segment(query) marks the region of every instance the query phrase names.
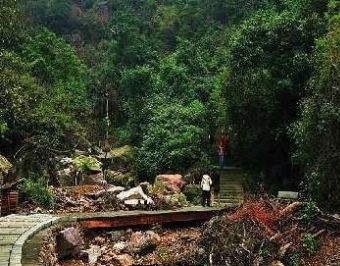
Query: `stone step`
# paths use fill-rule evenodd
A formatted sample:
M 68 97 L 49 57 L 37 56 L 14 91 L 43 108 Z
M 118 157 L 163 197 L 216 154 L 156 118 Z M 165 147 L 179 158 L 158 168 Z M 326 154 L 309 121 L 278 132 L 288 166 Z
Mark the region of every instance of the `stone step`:
M 223 187 L 241 187 L 243 186 L 239 183 L 220 183 L 220 185 L 218 186 Z
M 228 195 L 220 195 L 220 198 L 229 198 L 227 199 L 232 198 L 230 199 L 237 198 L 242 198 L 243 196 L 243 194 L 230 194 Z
M 221 182 L 220 180 L 220 186 L 223 185 L 233 185 L 242 186 L 242 183 L 237 181 L 234 182 L 230 181 L 225 181 Z
M 244 194 L 242 190 L 220 190 L 219 193 L 220 197 L 222 195 L 228 195 L 232 194 L 235 195 L 240 194 Z
M 239 202 L 243 200 L 243 198 L 239 198 L 229 199 L 221 198 L 220 201 L 223 202 Z M 213 201 L 219 201 L 217 199 Z
M 243 190 L 220 190 L 219 194 L 221 195 L 224 194 L 243 194 Z
M 243 188 L 241 187 L 237 187 L 229 186 L 227 187 L 223 187 L 221 188 L 220 186 L 220 191 L 243 191 Z
M 224 191 L 228 192 L 231 191 L 236 191 L 241 192 L 245 191 L 241 188 L 227 187 L 223 188 L 220 188 L 219 190 L 220 192 Z
M 242 201 L 223 201 L 217 202 L 219 201 L 214 201 L 213 204 L 219 204 L 217 203 L 224 204 L 229 204 L 233 205 L 238 204 L 242 204 Z
M 231 201 L 235 200 L 239 200 L 244 198 L 241 196 L 239 197 L 231 197 L 227 198 L 227 197 L 220 198 L 220 200 L 233 200 Z

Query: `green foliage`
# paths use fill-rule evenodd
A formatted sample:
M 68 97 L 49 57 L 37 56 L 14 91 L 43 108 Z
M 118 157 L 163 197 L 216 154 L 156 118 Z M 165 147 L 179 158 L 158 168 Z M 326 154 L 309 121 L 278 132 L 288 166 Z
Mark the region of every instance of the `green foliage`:
M 51 207 L 52 209 L 55 204 L 55 198 L 52 190 L 48 187 L 47 187 L 45 182 L 38 179 L 36 182 L 34 179 L 30 178 L 31 179 L 27 179 L 22 187 L 23 192 L 31 199 L 32 199 L 34 203 L 41 207 L 50 209 Z
M 338 62 L 339 40 L 339 1 L 303 0 L 154 1 L 116 0 L 107 1 L 93 0 L 86 1 L 66 0 L 18 0 L 20 11 L 14 0 L 1 2 L 0 17 L 0 148 L 13 156 L 20 148 L 19 156 L 27 167 L 34 166 L 39 169 L 46 167 L 49 157 L 55 156 L 58 150 L 69 150 L 88 139 L 94 143 L 103 138 L 105 132 L 106 100 L 108 100 L 110 125 L 109 134 L 113 136 L 116 146 L 129 144 L 136 147 L 137 155 L 136 171 L 140 178 L 152 179 L 157 173 L 181 171 L 198 168 L 207 162 L 215 151 L 217 129 L 228 128 L 232 145 L 231 155 L 254 177 L 263 172 L 267 183 L 273 187 L 295 189 L 303 171 L 306 177 L 306 189 L 315 201 L 326 203 L 332 208 L 339 208 L 339 144 Z
M 322 33 L 323 27 L 323 17 L 311 10 L 311 16 L 304 16 L 300 9 L 292 7 L 289 3 L 285 6 L 276 9 L 274 5 L 267 9 L 256 12 L 244 21 L 233 33 L 230 43 L 230 68 L 228 72 L 226 83 L 226 93 L 228 116 L 231 127 L 231 138 L 235 147 L 235 151 L 244 168 L 258 173 L 265 169 L 266 182 L 270 184 L 280 183 L 285 176 L 293 176 L 296 172 L 291 166 L 290 154 L 292 147 L 289 135 L 289 127 L 295 120 L 298 112 L 297 105 L 303 94 L 312 69 L 312 51 L 314 44 L 314 37 Z M 291 182 L 299 180 L 292 177 Z
M 0 50 L 16 46 L 20 36 L 20 12 L 17 8 L 16 4 L 16 0 L 4 0 L 6 1 L 1 1 L 0 6 Z
M 91 156 L 88 156 L 80 155 L 73 160 L 74 163 L 77 168 L 78 169 L 82 171 L 97 171 L 101 169 L 102 165 L 102 163 L 95 158 Z
M 309 256 L 313 255 L 317 250 L 318 248 L 318 243 L 316 237 L 315 237 L 311 234 L 307 233 L 309 234 L 305 234 L 302 240 L 302 246 L 304 250 L 307 254 Z
M 12 164 L 8 161 L 6 157 L 5 157 L 0 154 L 0 172 L 7 171 L 11 168 L 12 168 Z
M 340 43 L 340 33 L 339 1 L 331 1 L 329 4 L 330 11 L 328 17 L 329 24 L 327 34 L 322 38 L 317 41 L 314 64 L 315 64 L 315 72 L 309 83 L 307 97 L 302 101 L 301 110 L 302 108 L 301 117 L 294 125 L 293 134 L 297 149 L 294 157 L 305 169 L 306 180 L 305 185 L 310 197 L 314 200 L 322 204 L 322 206 L 328 209 L 340 209 L 340 203 L 339 193 L 336 193 L 340 188 L 338 183 L 340 170 L 339 166 L 340 158 L 339 150 L 340 146 L 339 135 L 339 123 L 340 119 L 339 98 L 339 92 L 338 87 L 340 83 L 338 72 L 338 68 L 340 65 L 339 55 Z
M 194 205 L 200 205 L 201 203 L 202 193 L 201 189 L 199 185 L 191 184 L 190 184 L 186 186 L 184 192 L 183 192 L 186 197 L 188 201 Z
M 110 151 L 110 154 L 114 157 L 112 158 L 115 164 L 119 165 L 123 165 L 130 166 L 134 163 L 135 159 L 135 153 L 134 148 L 128 145 L 125 145 L 125 146 L 114 148 Z
M 186 196 L 182 193 L 179 193 L 175 194 L 171 196 L 170 205 L 172 206 L 181 207 L 185 207 L 189 205 L 189 201 L 188 203 Z
M 170 170 L 177 171 L 182 171 L 194 163 L 202 157 L 204 153 L 205 131 L 201 126 L 204 124 L 204 118 L 205 112 L 204 108 L 200 102 L 194 101 L 187 107 L 177 103 L 167 103 L 156 107 L 153 111 L 153 115 L 148 125 L 140 148 L 137 152 L 137 171 L 143 176 L 153 179 L 156 175 Z
M 264 258 L 272 256 L 271 255 L 271 251 L 269 246 L 262 246 L 259 252 L 260 256 Z
M 46 29 L 43 30 L 28 40 L 23 53 L 25 58 L 30 65 L 33 75 L 38 78 L 42 83 L 53 84 L 64 82 L 78 81 L 84 77 L 84 66 L 76 54 L 73 48 L 65 42 L 65 41 Z
M 113 176 L 109 173 L 106 177 L 106 180 L 110 183 L 116 185 L 127 187 L 128 186 L 133 186 L 137 183 L 136 181 L 136 177 L 131 173 L 120 174 L 115 176 Z
M 42 30 L 26 40 L 22 45 L 22 50 L 19 52 L 0 50 L 0 65 L 2 70 L 0 74 L 0 145 L 11 152 L 22 147 L 24 139 L 31 139 L 25 143 L 25 147 L 18 155 L 27 167 L 42 169 L 50 156 L 53 156 L 53 149 L 66 149 L 80 138 L 84 131 L 79 121 L 88 114 L 89 103 L 83 78 L 84 68 L 71 46 L 54 34 L 46 30 Z
M 294 254 L 290 254 L 286 260 L 288 262 L 286 262 L 288 266 L 300 266 L 300 255 L 297 253 L 292 253 Z
M 303 209 L 300 211 L 298 219 L 303 223 L 311 223 L 317 217 L 320 212 L 320 211 L 314 202 L 306 202 L 304 205 Z

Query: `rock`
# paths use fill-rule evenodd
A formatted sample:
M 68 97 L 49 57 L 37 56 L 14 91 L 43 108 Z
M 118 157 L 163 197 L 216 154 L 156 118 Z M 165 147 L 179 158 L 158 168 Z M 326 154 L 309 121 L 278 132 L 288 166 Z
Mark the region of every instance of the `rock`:
M 129 206 L 146 205 L 150 205 L 154 204 L 153 200 L 150 198 L 146 199 L 148 200 L 140 199 L 134 199 L 126 200 L 125 199 L 124 204 Z
M 166 192 L 171 194 L 180 193 L 184 187 L 185 183 L 182 176 L 183 175 L 158 175 L 156 178 L 155 183 L 159 182 L 161 184 L 165 187 Z
M 160 234 L 158 234 L 153 231 L 149 230 L 150 231 L 146 231 L 146 234 L 145 232 L 147 238 L 151 239 L 158 243 L 161 241 L 161 237 L 158 235 Z
M 134 264 L 134 260 L 131 256 L 127 254 L 122 254 L 124 255 L 117 255 L 114 257 L 114 261 L 115 260 L 117 264 L 113 264 L 115 265 L 124 266 L 132 266 Z
M 134 187 L 135 185 L 135 176 L 132 174 L 128 172 L 129 173 L 121 173 L 117 175 L 111 176 L 111 178 L 110 179 L 113 184 L 120 185 L 126 187 Z
M 122 201 L 133 200 L 142 200 L 146 201 L 147 204 L 153 204 L 153 200 L 145 194 L 141 186 L 138 186 L 129 190 L 120 192 L 116 197 Z M 134 202 L 127 202 L 135 204 L 136 201 L 132 201 Z M 137 203 L 138 205 L 138 202 Z
M 105 238 L 101 236 L 97 236 L 97 238 L 96 236 L 93 242 L 96 246 L 97 245 L 102 246 L 106 241 L 106 239 Z
M 147 254 L 151 252 L 157 247 L 161 240 L 160 236 L 156 233 L 152 231 L 147 231 L 144 233 L 140 232 L 136 232 L 132 234 L 129 242 L 129 250 L 134 253 L 138 254 L 143 255 Z
M 116 231 L 111 231 L 109 234 L 111 235 L 111 239 L 113 242 L 117 242 L 122 240 L 123 239 L 125 235 L 125 231 L 123 230 L 114 230 Z
M 68 165 L 72 163 L 73 163 L 73 159 L 68 157 L 64 157 L 60 159 L 60 163 L 63 165 Z
M 121 192 L 125 190 L 125 188 L 121 186 L 113 186 L 106 191 L 109 193 L 117 193 Z
M 281 246 L 278 252 L 278 257 L 280 258 L 284 258 L 289 248 L 291 247 L 292 243 L 287 243 L 289 244 L 285 244 L 284 246 Z
M 92 171 L 88 174 L 82 174 L 80 178 L 80 185 L 95 185 L 100 183 L 103 178 L 103 172 L 101 171 Z
M 278 261 L 273 261 L 271 264 L 271 266 L 284 266 L 284 264 L 282 262 Z
M 144 200 L 136 199 L 132 199 L 128 200 L 125 200 L 124 203 L 125 205 L 132 206 L 136 206 L 142 204 L 144 204 Z
M 120 242 L 116 243 L 113 247 L 117 252 L 121 252 L 127 248 L 128 246 L 129 245 L 125 242 Z
M 91 265 L 96 263 L 98 259 L 101 255 L 101 248 L 99 246 L 95 245 L 91 245 L 89 249 L 81 252 L 81 257 L 83 260 Z
M 65 169 L 60 170 L 55 173 L 60 182 L 61 186 L 65 187 L 66 186 L 71 186 L 75 184 L 75 174 L 76 172 L 74 167 L 72 166 L 74 165 L 71 165 L 67 168 L 63 168 Z
M 71 257 L 75 257 L 79 255 L 81 250 L 83 249 L 84 242 L 79 230 L 73 227 L 72 227 L 61 231 L 56 237 L 56 247 L 59 260 L 60 259 Z

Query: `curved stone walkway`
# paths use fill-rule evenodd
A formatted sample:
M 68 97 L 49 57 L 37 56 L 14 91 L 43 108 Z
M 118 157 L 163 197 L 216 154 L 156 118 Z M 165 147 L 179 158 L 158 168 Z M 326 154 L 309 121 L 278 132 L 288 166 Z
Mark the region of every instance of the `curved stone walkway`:
M 24 244 L 32 235 L 41 230 L 50 226 L 58 221 L 60 219 L 58 217 L 54 217 L 50 215 L 40 214 L 36 214 L 34 215 L 11 215 L 4 217 L 0 218 L 0 266 L 21 266 L 22 249 Z

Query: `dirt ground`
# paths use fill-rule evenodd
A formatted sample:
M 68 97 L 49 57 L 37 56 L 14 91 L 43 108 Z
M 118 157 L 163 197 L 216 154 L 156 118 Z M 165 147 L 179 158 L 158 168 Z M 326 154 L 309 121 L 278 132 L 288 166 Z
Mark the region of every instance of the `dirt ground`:
M 340 237 L 332 236 L 326 239 L 324 238 L 322 242 L 320 250 L 316 252 L 316 254 L 308 258 L 306 258 L 302 259 L 302 261 L 301 265 L 304 266 L 340 266 Z

